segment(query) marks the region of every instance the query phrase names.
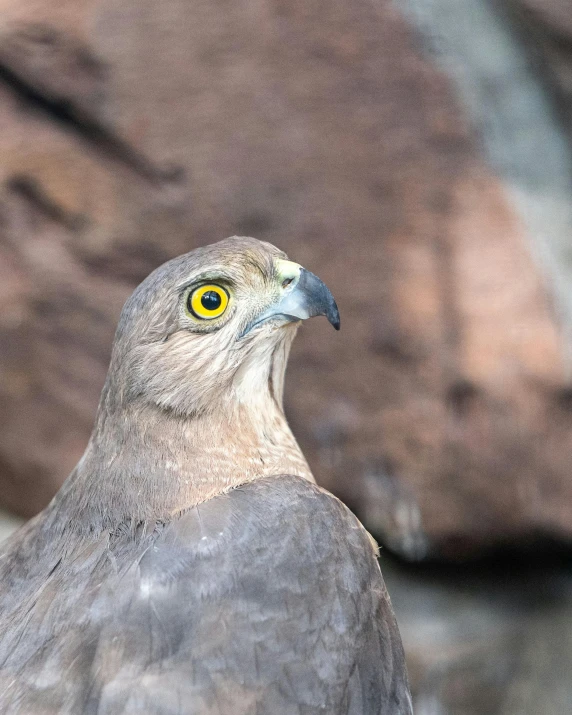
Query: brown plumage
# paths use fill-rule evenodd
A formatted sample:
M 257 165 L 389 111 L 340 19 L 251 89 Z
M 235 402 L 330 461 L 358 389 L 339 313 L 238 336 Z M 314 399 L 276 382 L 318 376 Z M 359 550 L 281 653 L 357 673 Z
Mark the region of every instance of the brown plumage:
M 337 307 L 325 285 L 271 245 L 247 238 L 234 238 L 197 250 L 163 265 L 143 282 L 124 306 L 92 437 L 82 459 L 47 509 L 15 534 L 0 552 L 0 713 L 217 713 L 221 715 L 313 713 L 405 714 L 411 712 L 401 641 L 373 548 L 363 527 L 340 502 L 317 486 L 283 414 L 282 391 L 288 353 L 300 319 L 323 313 L 338 328 Z

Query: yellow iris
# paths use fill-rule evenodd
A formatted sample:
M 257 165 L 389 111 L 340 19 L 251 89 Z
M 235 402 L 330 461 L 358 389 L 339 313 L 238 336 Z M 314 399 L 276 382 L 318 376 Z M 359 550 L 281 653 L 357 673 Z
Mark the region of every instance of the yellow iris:
M 196 317 L 204 320 L 208 320 L 220 317 L 224 313 L 227 308 L 229 300 L 229 295 L 225 289 L 215 284 L 206 284 L 196 289 L 190 293 L 187 304 L 190 312 Z

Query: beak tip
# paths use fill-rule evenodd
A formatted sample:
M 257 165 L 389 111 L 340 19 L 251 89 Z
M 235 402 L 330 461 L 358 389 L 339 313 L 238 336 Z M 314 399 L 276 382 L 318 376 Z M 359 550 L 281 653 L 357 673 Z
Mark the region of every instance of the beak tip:
M 330 309 L 327 313 L 327 317 L 330 323 L 336 331 L 340 331 L 341 324 L 339 310 L 336 304 L 332 297 L 332 304 Z

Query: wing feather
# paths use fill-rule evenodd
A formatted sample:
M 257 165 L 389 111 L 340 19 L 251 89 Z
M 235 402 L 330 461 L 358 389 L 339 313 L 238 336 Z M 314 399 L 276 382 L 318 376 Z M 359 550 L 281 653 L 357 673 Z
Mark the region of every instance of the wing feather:
M 188 713 L 204 715 L 281 714 L 399 715 L 411 712 L 401 641 L 376 557 L 367 533 L 346 507 L 326 492 L 298 477 L 281 477 L 256 481 L 195 507 L 168 524 L 148 524 L 89 537 L 63 531 L 50 542 L 41 519 L 0 557 L 0 579 L 11 584 L 11 594 L 0 595 L 0 710 L 7 713 L 96 713 L 100 715 L 141 713 Z

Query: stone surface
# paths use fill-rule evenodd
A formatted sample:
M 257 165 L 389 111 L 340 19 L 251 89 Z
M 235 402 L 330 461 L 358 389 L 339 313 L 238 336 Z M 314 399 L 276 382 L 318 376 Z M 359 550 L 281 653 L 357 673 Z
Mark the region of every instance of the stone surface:
M 287 387 L 287 412 L 320 482 L 343 497 L 390 547 L 412 559 L 428 556 L 459 558 L 500 542 L 525 541 L 539 534 L 568 539 L 572 531 L 572 485 L 566 476 L 572 448 L 564 343 L 548 286 L 530 250 L 525 231 L 501 182 L 483 159 L 450 82 L 426 58 L 407 23 L 388 2 L 278 2 L 246 0 L 233 5 L 172 0 L 85 0 L 80 3 L 0 1 L 0 497 L 4 506 L 29 516 L 44 505 L 83 451 L 102 384 L 115 324 L 124 297 L 152 268 L 173 255 L 238 232 L 280 244 L 292 257 L 320 274 L 336 295 L 344 321 L 340 336 L 320 322 L 303 328 L 292 355 Z
M 549 284 L 554 308 L 570 342 L 572 322 L 572 255 L 570 251 L 570 236 L 572 232 L 572 148 L 569 133 L 556 106 L 552 84 L 538 68 L 534 58 L 538 53 L 537 42 L 523 31 L 523 24 L 507 11 L 507 4 L 491 0 L 472 0 L 469 4 L 452 0 L 393 0 L 418 30 L 418 41 L 422 53 L 449 77 L 486 164 L 499 179 L 522 223 L 528 246 Z
M 544 76 L 558 105 L 566 118 L 568 129 L 572 134 L 572 7 L 569 0 L 504 0 L 512 17 L 521 28 L 524 40 L 538 69 Z
M 482 564 L 477 568 L 420 569 L 415 571 L 394 564 L 382 555 L 382 567 L 396 612 L 406 652 L 416 715 L 566 715 L 572 711 L 572 682 L 569 675 L 569 665 L 572 654 L 572 574 L 569 559 L 555 563 L 526 562 L 513 556 L 510 561 Z

